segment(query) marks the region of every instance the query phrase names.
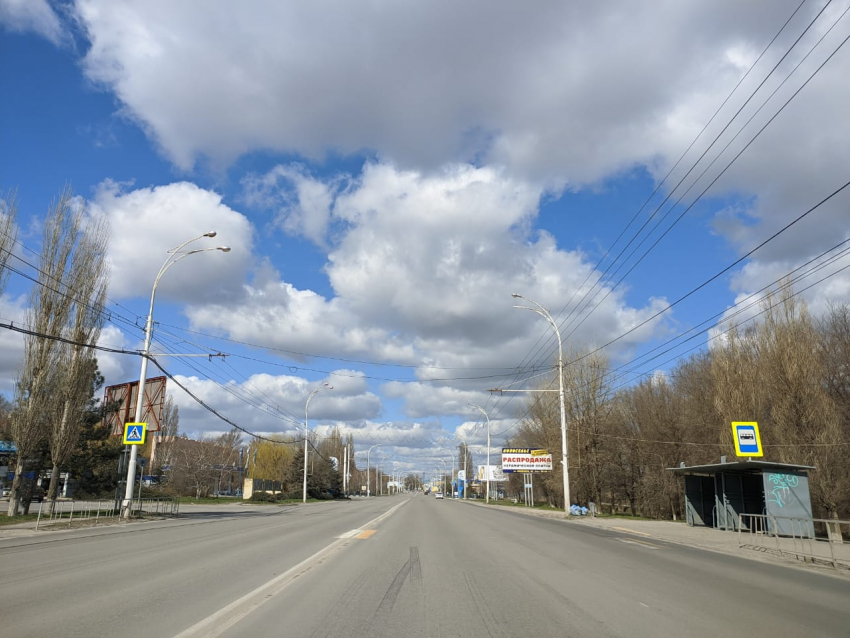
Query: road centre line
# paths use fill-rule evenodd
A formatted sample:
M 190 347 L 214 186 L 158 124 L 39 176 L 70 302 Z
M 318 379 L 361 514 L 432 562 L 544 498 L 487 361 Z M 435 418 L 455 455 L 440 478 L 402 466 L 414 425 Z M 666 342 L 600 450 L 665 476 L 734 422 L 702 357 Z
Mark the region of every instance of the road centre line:
M 350 538 L 341 537 L 293 567 L 230 604 L 179 633 L 173 638 L 192 638 L 198 636 L 213 638 L 220 635 L 282 591 L 299 577 L 310 570 L 314 566 L 324 561 L 331 555 L 349 544 Z M 405 500 L 369 522 L 364 527 L 371 528 L 387 518 L 408 501 Z M 363 533 L 363 529 L 355 531 Z
M 348 539 L 352 538 L 363 539 L 368 539 L 378 531 L 374 529 L 355 529 L 344 533 L 336 537 L 338 539 Z

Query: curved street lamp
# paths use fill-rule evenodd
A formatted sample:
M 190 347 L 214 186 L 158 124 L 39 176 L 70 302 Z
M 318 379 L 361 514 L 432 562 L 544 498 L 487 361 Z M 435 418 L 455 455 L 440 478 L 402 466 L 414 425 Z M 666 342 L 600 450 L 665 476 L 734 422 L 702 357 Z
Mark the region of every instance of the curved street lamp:
M 323 383 L 323 388 L 317 388 L 311 391 L 307 399 L 305 407 L 305 424 L 304 447 L 304 458 L 302 502 L 306 504 L 307 494 L 307 481 L 308 459 L 308 444 L 309 440 L 308 423 L 308 409 L 311 399 L 319 392 L 323 389 L 332 389 L 334 388 L 327 383 Z
M 384 476 L 382 467 L 384 461 L 388 458 L 392 458 L 395 454 L 387 454 L 382 457 L 378 467 L 376 471 L 376 478 L 379 482 L 379 495 L 383 495 L 383 476 Z M 380 475 L 379 477 L 378 470 L 380 470 Z
M 179 252 L 188 244 L 206 237 L 212 238 L 217 235 L 216 231 L 210 231 L 188 240 L 178 246 L 167 251 L 168 256 L 156 276 L 152 289 L 148 316 L 146 322 L 144 348 L 143 349 L 139 383 L 134 422 L 139 423 L 142 417 L 145 385 L 148 359 L 150 355 L 150 345 L 152 337 L 153 311 L 157 287 L 163 275 L 171 266 L 190 255 L 202 252 L 214 251 L 229 252 L 232 248 L 225 246 L 213 247 L 193 250 L 183 253 Z M 138 445 L 132 445 L 127 471 L 127 477 L 124 500 L 122 504 L 124 518 L 129 518 L 131 513 L 138 451 Z
M 563 366 L 562 343 L 559 327 L 550 314 L 542 305 L 519 294 L 513 293 L 512 298 L 523 299 L 536 307 L 522 306 L 512 306 L 516 308 L 529 310 L 545 318 L 554 330 L 558 341 L 558 369 L 562 448 L 564 506 L 565 516 L 570 517 L 570 500 L 567 439 L 563 373 Z
M 485 470 L 486 488 L 485 503 L 489 503 L 490 489 L 490 453 L 491 443 L 490 420 L 488 415 L 484 408 L 476 404 L 469 402 L 468 405 L 480 411 L 485 416 L 487 424 L 487 465 Z
M 448 472 L 448 467 L 445 460 L 440 457 L 435 457 L 435 459 L 443 464 L 442 470 L 441 481 L 440 481 L 443 485 L 443 492 L 445 495 L 445 479 Z M 450 490 L 450 485 L 449 488 Z
M 465 439 L 461 437 L 455 432 L 454 437 L 460 440 L 464 448 L 464 465 L 463 469 L 464 473 L 463 488 L 463 499 L 467 501 L 468 471 L 468 463 L 467 463 L 469 455 L 468 444 Z M 458 475 L 461 469 L 460 467 L 459 452 L 458 455 Z M 459 478 L 458 481 L 460 483 Z
M 441 449 L 446 451 L 449 453 L 451 461 L 451 477 L 450 484 L 452 483 L 454 479 L 455 456 L 448 447 L 441 446 L 437 449 Z M 454 498 L 454 491 L 452 486 L 450 485 L 450 490 L 451 490 L 452 494 L 452 498 Z

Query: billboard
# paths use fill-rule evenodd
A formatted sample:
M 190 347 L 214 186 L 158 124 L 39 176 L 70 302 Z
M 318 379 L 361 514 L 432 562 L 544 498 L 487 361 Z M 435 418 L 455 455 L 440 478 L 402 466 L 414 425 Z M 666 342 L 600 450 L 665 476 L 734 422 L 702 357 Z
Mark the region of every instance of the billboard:
M 105 414 L 105 422 L 112 435 L 123 435 L 125 423 L 136 421 L 135 414 L 139 381 L 126 383 L 105 387 L 104 405 L 110 409 Z M 165 402 L 166 376 L 145 379 L 145 384 L 143 405 L 141 417 L 138 421 L 147 423 L 147 432 L 159 432 L 161 427 L 163 408 Z
M 486 481 L 495 482 L 507 481 L 507 476 L 505 476 L 500 467 L 495 465 L 486 466 L 484 465 L 479 465 L 478 468 L 477 478 L 479 481 L 486 482 Z M 489 466 L 489 477 L 486 471 Z
M 546 472 L 552 471 L 552 455 L 548 449 L 536 448 L 502 448 L 502 471 L 506 473 L 523 473 Z

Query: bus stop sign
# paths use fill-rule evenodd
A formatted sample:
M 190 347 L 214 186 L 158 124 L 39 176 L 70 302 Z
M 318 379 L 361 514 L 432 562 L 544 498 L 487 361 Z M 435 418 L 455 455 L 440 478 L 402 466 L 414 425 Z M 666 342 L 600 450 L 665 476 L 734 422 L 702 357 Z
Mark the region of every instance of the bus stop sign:
M 732 427 L 737 457 L 762 457 L 763 453 L 758 426 L 757 422 L 733 422 Z

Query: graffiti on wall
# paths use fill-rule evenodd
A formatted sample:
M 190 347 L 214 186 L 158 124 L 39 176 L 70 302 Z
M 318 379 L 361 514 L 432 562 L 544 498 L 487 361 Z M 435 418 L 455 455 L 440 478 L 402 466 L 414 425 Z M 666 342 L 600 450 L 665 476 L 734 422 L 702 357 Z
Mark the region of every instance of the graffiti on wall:
M 772 487 L 767 497 L 767 501 L 775 504 L 782 508 L 786 506 L 790 501 L 792 489 L 799 485 L 799 477 L 795 475 L 775 473 L 768 473 L 767 478 Z

